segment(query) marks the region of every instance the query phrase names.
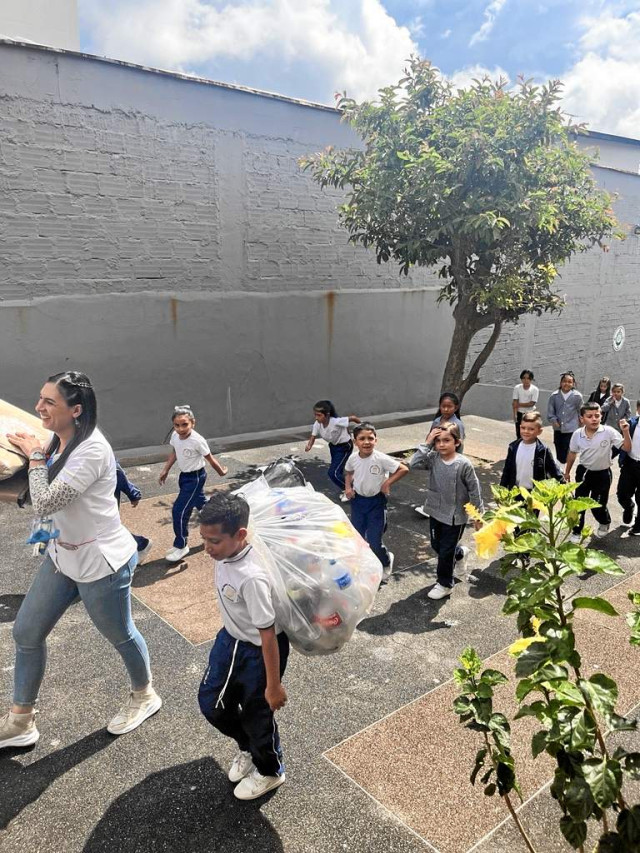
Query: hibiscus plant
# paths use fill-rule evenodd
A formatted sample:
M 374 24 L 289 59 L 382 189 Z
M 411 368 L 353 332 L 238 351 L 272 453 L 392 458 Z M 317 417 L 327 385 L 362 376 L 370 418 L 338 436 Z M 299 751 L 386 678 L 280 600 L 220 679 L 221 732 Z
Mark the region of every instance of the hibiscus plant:
M 600 670 L 588 678 L 584 672 L 574 630 L 574 616 L 579 609 L 590 609 L 614 618 L 619 615 L 607 598 L 584 596 L 570 579 L 593 573 L 621 576 L 625 573 L 615 561 L 602 552 L 585 546 L 591 531 L 585 527 L 578 545 L 569 539 L 581 512 L 599 505 L 593 499 L 574 497 L 575 483 L 535 482 L 532 489 L 492 487 L 497 507 L 481 516 L 485 525 L 475 534 L 478 556 L 491 557 L 503 546 L 502 573 L 509 578 L 503 613 L 516 618 L 520 638 L 509 650 L 515 659 L 515 696 L 521 706 L 513 718 L 534 717 L 539 725 L 531 741 L 533 758 L 545 752 L 555 760 L 555 770 L 550 792 L 561 808 L 560 831 L 571 846 L 584 853 L 589 821 L 600 822 L 594 849 L 598 853 L 640 853 L 640 806 L 628 803 L 623 787 L 625 780 L 640 780 L 640 753 L 611 745 L 608 738 L 613 732 L 635 731 L 637 723 L 617 712 L 618 689 L 615 681 Z M 509 810 L 529 851 L 536 852 L 512 803 L 512 794 L 520 795 L 510 738 L 510 724 L 505 715 L 494 710 L 494 689 L 510 680 L 500 671 L 484 668 L 474 648 L 464 650 L 454 676 L 462 691 L 453 708 L 467 727 L 482 733 L 483 743 L 476 756 L 470 782 L 482 782 L 486 796 L 500 795 Z M 628 593 L 633 609 L 627 616 L 632 644 L 640 646 L 640 593 Z

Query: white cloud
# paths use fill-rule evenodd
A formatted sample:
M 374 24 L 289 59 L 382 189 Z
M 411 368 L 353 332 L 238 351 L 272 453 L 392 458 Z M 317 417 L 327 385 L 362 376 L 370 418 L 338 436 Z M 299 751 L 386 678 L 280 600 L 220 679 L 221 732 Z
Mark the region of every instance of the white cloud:
M 447 39 L 451 36 L 452 32 L 452 30 L 451 29 L 447 29 L 441 33 L 440 36 L 441 39 Z
M 481 65 L 476 64 L 459 70 L 449 76 L 450 81 L 456 89 L 462 89 L 467 88 L 472 84 L 473 80 L 481 80 L 487 76 L 496 81 L 501 78 L 510 81 L 509 74 L 499 66 L 495 66 L 491 69 Z
M 592 129 L 640 139 L 640 19 L 640 11 L 618 16 L 607 11 L 598 16 L 585 18 L 581 21 L 584 32 L 579 44 L 582 56 L 562 78 L 565 85 L 563 101 L 563 108 L 581 121 L 586 121 Z
M 113 57 L 172 70 L 188 71 L 211 62 L 229 61 L 255 65 L 252 85 L 260 87 L 261 70 L 268 66 L 272 77 L 282 68 L 280 92 L 290 93 L 292 87 L 286 83 L 287 64 L 301 63 L 325 93 L 324 99 L 330 101 L 335 89 L 344 90 L 357 99 L 373 97 L 379 87 L 400 79 L 406 58 L 419 50 L 408 27 L 400 26 L 386 11 L 381 0 L 359 0 L 346 4 L 336 0 L 244 0 L 231 4 L 221 0 L 120 0 L 106 4 L 101 0 L 81 0 L 81 11 L 85 26 L 92 35 L 94 51 Z
M 493 29 L 497 18 L 508 0 L 491 0 L 484 11 L 484 20 L 481 26 L 472 36 L 469 42 L 469 46 L 472 47 L 477 43 L 486 40 Z

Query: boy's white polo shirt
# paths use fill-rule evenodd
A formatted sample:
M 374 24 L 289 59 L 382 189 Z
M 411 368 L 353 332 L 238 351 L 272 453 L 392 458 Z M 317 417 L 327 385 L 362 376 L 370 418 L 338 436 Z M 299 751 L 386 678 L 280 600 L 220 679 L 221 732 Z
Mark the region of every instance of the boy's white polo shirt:
M 591 437 L 587 436 L 585 426 L 577 430 L 572 434 L 569 448 L 570 452 L 579 454 L 579 463 L 589 470 L 595 471 L 608 469 L 611 465 L 611 455 L 612 447 L 620 448 L 623 442 L 623 437 L 612 427 L 600 424 L 595 434 Z
M 236 639 L 261 646 L 260 629 L 265 629 L 275 625 L 275 611 L 272 598 L 272 582 L 268 571 L 263 567 L 251 545 L 247 545 L 237 556 L 216 562 L 215 571 L 215 582 L 224 625 L 227 631 Z
M 637 425 L 632 438 L 631 449 L 629 455 L 634 461 L 640 461 L 640 430 Z
M 193 429 L 189 436 L 182 440 L 175 431 L 171 434 L 170 443 L 175 452 L 178 467 L 181 472 L 190 472 L 197 471 L 205 467 L 204 457 L 210 453 L 210 449 L 205 439 L 198 433 Z
M 348 431 L 349 417 L 330 417 L 326 427 L 318 421 L 315 421 L 312 428 L 312 435 L 315 437 L 320 437 L 329 443 L 334 444 L 339 444 L 349 442 L 351 437 Z
M 344 471 L 353 473 L 353 488 L 358 495 L 366 497 L 373 497 L 379 493 L 382 485 L 389 475 L 396 472 L 400 466 L 400 462 L 392 457 L 374 449 L 371 455 L 363 458 L 358 451 L 354 451 L 348 459 Z

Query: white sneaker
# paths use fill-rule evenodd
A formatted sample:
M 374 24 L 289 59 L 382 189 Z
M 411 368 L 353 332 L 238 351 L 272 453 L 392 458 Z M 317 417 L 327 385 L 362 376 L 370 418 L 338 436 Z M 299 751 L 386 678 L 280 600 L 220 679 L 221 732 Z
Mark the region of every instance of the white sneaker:
M 285 782 L 285 774 L 274 776 L 264 776 L 255 769 L 241 780 L 234 790 L 234 794 L 238 799 L 245 800 L 250 800 L 255 799 L 278 787 Z
M 466 571 L 467 565 L 467 561 L 470 553 L 470 549 L 466 546 L 459 546 L 463 556 L 456 560 L 455 566 L 463 575 Z
M 255 768 L 250 752 L 240 751 L 233 760 L 228 775 L 229 780 L 234 783 L 240 782 L 243 778 L 253 771 Z
M 149 554 L 153 546 L 153 542 L 150 538 L 147 545 L 142 550 L 138 552 L 138 565 L 142 564 Z
M 349 502 L 349 498 L 347 497 L 346 492 L 342 491 L 339 496 L 339 500 L 344 503 Z
M 40 736 L 35 724 L 35 712 L 18 714 L 10 711 L 0 719 L 0 748 L 11 747 L 25 747 L 35 744 L 38 740 Z
M 610 529 L 610 524 L 600 524 L 596 530 L 594 531 L 594 535 L 598 538 L 603 538 L 609 533 Z
M 580 544 L 582 540 L 582 538 L 580 534 L 574 534 L 572 533 L 569 537 L 569 541 L 573 544 Z
M 453 588 L 446 587 L 436 583 L 432 589 L 428 592 L 427 597 L 431 599 L 438 600 L 444 598 L 448 596 L 453 592 Z
M 179 562 L 180 561 L 189 554 L 189 546 L 185 546 L 184 548 L 180 549 L 175 547 L 168 551 L 165 557 L 166 560 L 171 563 Z
M 157 712 L 162 707 L 162 700 L 150 684 L 145 690 L 132 691 L 128 699 L 116 716 L 112 718 L 107 727 L 107 731 L 114 735 L 120 735 L 132 731 L 148 718 Z
M 426 512 L 422 506 L 415 506 L 414 509 L 416 513 L 425 518 L 429 518 L 430 517 L 428 513 Z

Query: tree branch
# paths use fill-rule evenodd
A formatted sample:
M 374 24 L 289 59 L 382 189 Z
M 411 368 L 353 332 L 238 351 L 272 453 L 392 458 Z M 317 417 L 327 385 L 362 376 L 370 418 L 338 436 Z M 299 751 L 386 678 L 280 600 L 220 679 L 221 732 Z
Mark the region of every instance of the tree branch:
M 503 319 L 497 317 L 494 322 L 494 328 L 489 338 L 475 360 L 470 370 L 464 379 L 460 390 L 463 397 L 467 392 L 477 381 L 479 371 L 486 361 L 493 350 L 501 332 Z

